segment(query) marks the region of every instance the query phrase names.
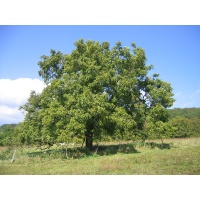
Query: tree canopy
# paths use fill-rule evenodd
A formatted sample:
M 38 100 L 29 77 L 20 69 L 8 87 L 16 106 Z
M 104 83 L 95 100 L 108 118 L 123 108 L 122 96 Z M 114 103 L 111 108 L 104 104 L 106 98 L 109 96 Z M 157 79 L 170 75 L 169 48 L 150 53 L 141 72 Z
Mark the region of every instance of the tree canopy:
M 82 40 L 75 41 L 75 49 L 69 54 L 62 54 L 60 51 L 50 50 L 50 56 L 42 56 L 38 64 L 40 67 L 39 74 L 47 85 L 41 94 L 32 91 L 27 103 L 19 108 L 25 111 L 26 115 L 21 127 L 21 139 L 26 143 L 44 143 L 52 144 L 56 142 L 70 142 L 76 140 L 85 140 L 87 148 L 92 148 L 94 140 L 100 140 L 107 136 L 119 138 L 123 138 L 126 134 L 138 135 L 148 121 L 148 115 L 152 120 L 166 122 L 168 118 L 166 108 L 171 107 L 174 101 L 171 84 L 160 80 L 158 74 L 148 75 L 149 71 L 153 69 L 152 65 L 146 66 L 146 58 L 145 51 L 132 43 L 131 48 L 123 47 L 121 42 L 117 42 L 112 49 L 108 42 L 86 41 Z

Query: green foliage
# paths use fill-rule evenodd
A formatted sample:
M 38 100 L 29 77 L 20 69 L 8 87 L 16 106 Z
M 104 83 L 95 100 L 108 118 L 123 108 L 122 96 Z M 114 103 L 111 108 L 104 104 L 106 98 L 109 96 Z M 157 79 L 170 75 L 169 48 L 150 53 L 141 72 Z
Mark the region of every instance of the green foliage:
M 189 119 L 196 118 L 200 119 L 200 108 L 176 108 L 172 109 L 168 109 L 168 112 L 170 116 L 170 118 L 174 118 L 178 116 L 181 116 Z
M 197 108 L 191 108 L 177 109 L 177 108 L 169 110 L 163 109 L 158 103 L 156 106 L 152 107 L 152 108 L 148 115 L 147 120 L 148 133 L 147 137 L 151 139 L 155 139 L 160 138 L 160 139 L 173 138 L 180 138 L 195 137 L 199 137 L 200 135 L 200 118 L 197 118 L 197 117 L 199 113 L 199 109 Z
M 167 110 L 169 114 L 170 118 L 169 122 L 168 122 L 174 129 L 174 131 L 172 137 L 175 138 L 195 137 L 200 137 L 200 108 L 173 108 L 175 109 L 171 109 Z
M 166 121 L 165 116 L 165 109 L 171 106 L 174 101 L 172 91 L 170 84 L 163 81 L 158 78 L 158 74 L 154 74 L 151 78 L 147 73 L 154 67 L 146 65 L 146 58 L 145 51 L 132 43 L 132 51 L 127 47 L 123 47 L 120 41 L 111 49 L 108 42 L 101 43 L 94 41 L 90 41 L 78 40 L 75 44 L 75 49 L 71 53 L 65 55 L 58 51 L 51 50 L 50 56 L 42 56 L 40 62 L 38 63 L 40 67 L 39 74 L 44 80 L 47 85 L 41 94 L 36 94 L 33 90 L 31 93 L 27 103 L 19 108 L 27 113 L 24 121 L 21 125 L 21 130 L 20 137 L 22 142 L 28 144 L 47 144 L 52 145 L 57 142 L 63 142 L 70 143 L 77 139 L 82 141 L 85 137 L 86 148 L 92 148 L 94 139 L 96 142 L 106 137 L 117 138 L 127 138 L 127 135 L 139 133 L 143 129 L 146 122 L 146 117 L 157 108 L 162 111 L 162 115 L 159 116 L 159 120 Z M 156 116 L 151 116 L 156 120 Z
M 150 139 L 157 139 L 157 138 L 162 140 L 163 142 L 163 139 L 169 138 L 170 134 L 170 126 L 166 123 L 168 120 L 168 115 L 167 110 L 160 104 L 156 104 L 158 105 L 153 106 L 150 111 L 148 116 L 147 117 L 145 131 L 147 132 L 146 134 L 146 138 L 143 139 L 147 139 L 147 137 Z
M 174 132 L 172 136 L 174 138 L 180 138 L 195 137 L 199 137 L 200 135 L 200 119 L 195 118 L 191 119 L 187 119 L 187 118 L 181 116 L 177 116 L 177 117 L 170 119 L 169 124 L 174 128 Z
M 16 135 L 16 130 L 17 124 L 5 124 L 1 126 L 0 127 L 0 146 L 12 146 L 12 145 L 17 143 L 16 138 L 14 138 Z

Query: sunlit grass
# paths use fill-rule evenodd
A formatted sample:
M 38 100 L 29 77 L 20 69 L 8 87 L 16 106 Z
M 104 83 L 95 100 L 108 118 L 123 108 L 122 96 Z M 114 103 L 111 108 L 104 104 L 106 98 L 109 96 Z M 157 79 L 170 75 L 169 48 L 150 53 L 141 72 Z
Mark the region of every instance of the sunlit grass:
M 11 163 L 8 159 L 0 161 L 0 174 L 53 174 L 57 175 L 62 174 L 70 175 L 89 174 L 95 175 L 102 174 L 143 175 L 152 175 L 166 175 L 192 174 L 199 175 L 200 173 L 200 138 L 193 138 L 189 139 L 171 139 L 163 141 L 167 144 L 170 144 L 171 149 L 161 149 L 156 146 L 153 148 L 147 145 L 146 147 L 138 145 L 136 148 L 137 152 L 132 151 L 125 153 L 130 146 L 126 146 L 126 151 L 120 151 L 116 152 L 114 148 L 119 148 L 119 146 L 112 146 L 111 150 L 105 149 L 102 146 L 102 152 L 99 149 L 99 155 L 94 154 L 89 156 L 82 157 L 78 159 L 55 158 L 50 156 L 42 157 L 40 156 L 30 157 L 25 154 L 21 155 L 16 155 L 16 159 L 14 163 Z M 162 143 L 159 141 L 152 141 L 156 144 Z M 103 153 L 107 151 L 104 155 Z

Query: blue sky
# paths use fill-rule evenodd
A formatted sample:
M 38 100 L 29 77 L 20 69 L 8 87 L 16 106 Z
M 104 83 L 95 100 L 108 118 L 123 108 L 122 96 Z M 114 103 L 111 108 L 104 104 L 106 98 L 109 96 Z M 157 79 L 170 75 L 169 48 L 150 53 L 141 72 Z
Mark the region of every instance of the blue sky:
M 49 55 L 50 49 L 59 50 L 64 53 L 70 53 L 74 48 L 74 42 L 81 38 L 85 40 L 93 40 L 101 42 L 108 41 L 112 47 L 116 42 L 121 41 L 124 46 L 130 46 L 133 41 L 137 46 L 141 47 L 145 50 L 147 58 L 147 65 L 151 64 L 155 67 L 153 72 L 159 73 L 161 79 L 171 83 L 176 101 L 173 106 L 182 108 L 187 107 L 200 107 L 200 31 L 200 26 L 177 26 L 175 25 L 171 26 L 165 25 L 161 26 L 157 25 L 151 26 L 134 25 L 128 26 L 123 25 L 119 26 L 109 25 L 102 26 L 98 25 L 94 26 L 77 25 L 55 26 L 31 26 L 0 26 L 0 93 L 0 106 L 4 106 L 4 110 L 0 114 L 8 116 L 12 114 L 11 110 L 5 109 L 6 106 L 16 110 L 18 103 L 12 105 L 12 100 L 16 99 L 12 90 L 6 88 L 15 88 L 20 79 L 22 84 L 27 86 L 26 91 L 30 88 L 41 91 L 42 81 L 38 74 L 39 68 L 37 64 L 41 55 Z M 22 120 L 22 116 L 15 120 L 14 118 L 6 120 L 0 119 L 0 124 L 10 122 Z M 5 79 L 10 79 L 9 86 L 6 85 Z M 18 92 L 22 94 L 24 90 L 22 86 L 18 86 L 23 89 Z M 10 95 L 9 104 L 7 104 L 9 96 L 9 92 L 14 95 Z M 24 104 L 25 99 L 17 101 Z M 35 79 L 40 79 L 40 83 Z M 5 99 L 3 95 L 8 95 Z M 23 97 L 27 97 L 27 93 Z M 17 112 L 14 116 L 17 117 Z M 24 79 L 24 84 L 22 83 Z

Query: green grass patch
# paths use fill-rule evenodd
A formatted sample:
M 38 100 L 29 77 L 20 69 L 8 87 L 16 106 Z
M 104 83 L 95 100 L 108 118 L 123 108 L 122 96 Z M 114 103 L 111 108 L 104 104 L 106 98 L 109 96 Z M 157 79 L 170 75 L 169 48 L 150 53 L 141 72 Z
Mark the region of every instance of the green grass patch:
M 131 175 L 166 175 L 200 175 L 200 138 L 191 138 L 189 139 L 173 139 L 165 140 L 163 146 L 159 140 L 145 142 L 145 144 L 141 142 L 132 142 L 120 144 L 116 143 L 110 143 L 102 145 L 94 147 L 93 151 L 89 151 L 78 147 L 68 149 L 68 159 L 66 158 L 65 149 L 55 147 L 51 149 L 41 150 L 37 150 L 34 148 L 18 148 L 16 153 L 15 162 L 10 163 L 14 149 L 0 149 L 0 174 L 14 174 L 29 175 L 27 174 L 61 175 L 104 175 L 112 174 Z

